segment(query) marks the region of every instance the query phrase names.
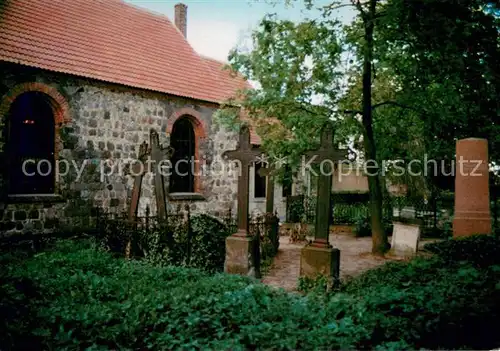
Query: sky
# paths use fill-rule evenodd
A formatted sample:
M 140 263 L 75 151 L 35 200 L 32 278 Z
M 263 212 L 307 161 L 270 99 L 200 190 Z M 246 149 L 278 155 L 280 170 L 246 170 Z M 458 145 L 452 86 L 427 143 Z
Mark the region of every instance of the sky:
M 251 29 L 256 27 L 259 21 L 268 13 L 276 13 L 280 18 L 298 21 L 308 15 L 312 17 L 317 16 L 319 12 L 307 12 L 301 4 L 304 0 L 298 0 L 293 8 L 287 8 L 284 4 L 284 0 L 275 0 L 276 5 L 271 4 L 269 0 L 180 0 L 188 6 L 187 17 L 187 39 L 191 45 L 199 54 L 227 62 L 227 57 L 231 49 L 238 45 L 251 33 Z M 174 17 L 174 6 L 179 0 L 124 0 L 127 2 L 166 16 L 173 21 Z M 348 23 L 353 17 L 355 12 L 349 7 L 343 7 L 337 11 L 337 17 Z M 330 1 L 318 0 L 318 5 L 327 5 Z

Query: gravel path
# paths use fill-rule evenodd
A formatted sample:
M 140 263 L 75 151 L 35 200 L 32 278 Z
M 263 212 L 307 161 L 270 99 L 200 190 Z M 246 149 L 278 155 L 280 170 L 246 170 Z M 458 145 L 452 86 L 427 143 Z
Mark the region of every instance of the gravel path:
M 352 234 L 331 234 L 329 239 L 332 246 L 340 249 L 340 279 L 359 274 L 365 271 L 383 264 L 389 261 L 400 260 L 403 258 L 391 257 L 382 258 L 371 254 L 371 237 L 361 238 L 356 238 Z M 299 275 L 300 265 L 300 253 L 302 248 L 305 244 L 301 243 L 291 244 L 287 236 L 281 236 L 279 251 L 267 275 L 263 277 L 262 282 L 271 286 L 282 288 L 288 291 L 295 291 Z M 420 244 L 421 247 L 432 240 L 424 240 Z

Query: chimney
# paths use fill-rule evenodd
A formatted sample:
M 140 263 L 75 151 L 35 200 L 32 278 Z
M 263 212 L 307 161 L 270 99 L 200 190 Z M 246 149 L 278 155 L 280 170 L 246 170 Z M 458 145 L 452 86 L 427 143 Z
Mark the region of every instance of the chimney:
M 180 30 L 184 37 L 187 37 L 187 7 L 185 4 L 179 3 L 175 5 L 175 23 L 176 27 Z

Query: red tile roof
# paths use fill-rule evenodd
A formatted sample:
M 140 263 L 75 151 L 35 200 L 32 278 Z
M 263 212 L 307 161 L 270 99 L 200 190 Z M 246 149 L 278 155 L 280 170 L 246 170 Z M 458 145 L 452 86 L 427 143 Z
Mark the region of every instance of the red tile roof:
M 252 89 L 252 86 L 237 73 L 226 68 L 226 63 L 210 58 L 202 56 L 202 57 L 208 64 L 213 73 L 218 77 L 220 85 L 225 92 L 226 98 L 235 97 L 239 97 L 234 93 L 245 88 Z M 252 122 L 245 111 L 241 111 L 240 115 L 242 120 L 248 122 L 250 129 L 250 143 L 256 145 L 261 145 L 261 138 L 257 134 L 255 130 L 256 128 L 255 123 Z M 235 73 L 237 78 L 235 80 Z
M 231 78 L 228 72 L 217 72 L 216 65 L 217 61 L 200 57 L 192 48 L 177 28 L 166 16 L 155 14 L 117 0 L 4 0 L 0 6 L 0 60 L 6 61 L 49 70 L 190 98 L 213 102 L 222 102 L 231 95 L 233 88 L 247 85 L 241 77 Z
M 250 130 L 250 143 L 254 145 L 261 145 L 262 141 L 260 137 L 256 132 L 257 126 L 257 124 L 255 120 L 250 118 L 249 114 L 248 116 L 248 111 L 246 111 L 242 109 L 240 113 L 240 117 L 241 121 L 247 124 Z
M 262 143 L 262 141 L 260 137 L 255 130 L 257 128 L 254 128 L 250 127 L 250 143 L 253 145 L 261 145 Z
M 222 95 L 227 99 L 233 97 L 237 97 L 237 92 L 242 89 L 252 89 L 252 86 L 237 72 L 235 72 L 230 69 L 226 68 L 227 63 L 210 58 L 209 57 L 201 56 L 202 58 L 207 64 L 212 73 L 216 76 L 219 81 L 219 89 Z
M 272 117 L 262 116 L 255 118 L 250 117 L 248 111 L 242 110 L 240 114 L 240 118 L 243 122 L 247 123 L 250 129 L 251 135 L 251 144 L 258 145 L 262 145 L 262 140 L 260 136 L 256 132 L 259 128 L 267 136 L 265 137 L 278 140 L 281 139 L 288 139 L 293 137 L 290 131 L 286 129 L 280 121 L 276 118 Z

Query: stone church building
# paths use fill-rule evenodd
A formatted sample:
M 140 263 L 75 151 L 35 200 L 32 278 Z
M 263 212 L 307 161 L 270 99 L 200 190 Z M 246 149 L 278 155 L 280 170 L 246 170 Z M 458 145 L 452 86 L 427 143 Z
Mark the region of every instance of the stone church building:
M 128 209 L 133 182 L 128 168 L 116 166 L 138 157 L 139 144 L 149 140 L 150 129 L 159 133 L 160 144 L 173 146 L 172 160 L 192 159 L 200 161 L 181 176 L 173 172 L 166 182 L 168 204 L 189 203 L 193 212 L 204 212 L 219 216 L 231 209 L 236 212 L 236 173 L 214 175 L 205 171 L 224 151 L 236 148 L 238 136 L 216 124 L 213 118 L 221 103 L 249 85 L 242 78 L 223 69 L 224 63 L 199 55 L 186 40 L 187 6 L 176 4 L 174 22 L 168 18 L 117 0 L 5 0 L 0 7 L 0 116 L 2 124 L 0 143 L 2 159 L 1 185 L 1 232 L 44 231 L 74 223 L 73 217 L 85 222 L 94 207 L 103 207 L 114 213 Z M 265 209 L 265 180 L 252 168 L 250 176 L 250 209 Z M 148 204 L 155 213 L 155 199 L 152 178 L 150 173 L 143 183 L 140 213 Z M 284 217 L 284 197 L 291 194 L 276 184 L 275 201 L 280 217 Z M 260 138 L 252 131 L 250 140 L 257 146 Z

